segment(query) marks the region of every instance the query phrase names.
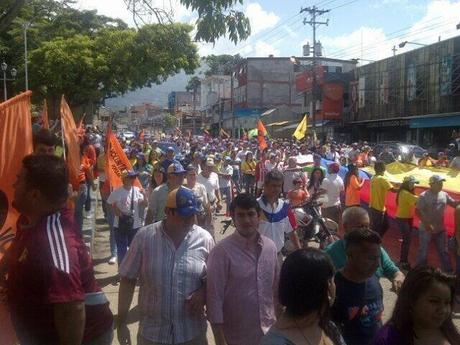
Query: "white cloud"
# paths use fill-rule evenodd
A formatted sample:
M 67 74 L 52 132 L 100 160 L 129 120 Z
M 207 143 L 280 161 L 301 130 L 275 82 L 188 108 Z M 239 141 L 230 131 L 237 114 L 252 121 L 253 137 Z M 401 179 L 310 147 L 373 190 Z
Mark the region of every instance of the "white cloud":
M 460 21 L 460 1 L 436 0 L 428 4 L 426 13 L 424 17 L 413 25 L 404 40 L 417 42 L 425 44 L 431 44 L 438 41 L 439 35 L 443 41 L 444 40 L 458 35 L 460 31 L 457 31 L 456 26 Z M 406 45 L 405 50 L 414 49 L 414 45 Z
M 275 26 L 279 22 L 280 18 L 273 12 L 269 12 L 265 11 L 259 3 L 249 3 L 244 11 L 247 17 L 249 18 L 251 26 L 251 31 L 253 35 L 255 35 L 262 31 Z
M 279 56 L 280 51 L 277 49 L 272 45 L 264 41 L 260 40 L 256 42 L 253 54 L 253 56 L 260 57 L 267 57 L 270 55 Z
M 200 56 L 205 56 L 211 54 L 230 54 L 232 55 L 239 54 L 243 56 L 263 56 L 271 54 L 277 55 L 280 51 L 272 47 L 276 44 L 269 44 L 263 41 L 257 39 L 256 35 L 275 26 L 279 22 L 280 18 L 275 13 L 265 11 L 259 3 L 253 2 L 255 3 L 249 3 L 243 10 L 246 15 L 249 19 L 251 24 L 251 36 L 245 41 L 240 42 L 236 45 L 226 38 L 222 38 L 217 41 L 215 45 L 204 43 L 198 43 Z
M 456 29 L 456 25 L 460 20 L 458 16 L 460 12 L 460 1 L 438 0 L 434 0 L 428 4 L 425 10 L 425 15 L 418 21 L 413 24 L 410 29 L 390 35 L 384 32 L 382 28 L 362 27 L 350 33 L 337 36 L 322 36 L 319 38 L 322 43 L 326 53 L 325 56 L 331 57 L 348 59 L 353 58 L 361 58 L 371 60 L 379 60 L 391 56 L 393 46 L 397 46 L 397 53 L 401 53 L 411 49 L 417 48 L 418 46 L 408 44 L 403 48 L 398 47 L 399 43 L 406 41 L 411 41 L 426 44 L 431 44 L 436 42 L 439 35 L 443 40 L 455 36 L 459 33 Z M 388 0 L 388 2 L 396 2 L 399 0 Z
M 107 16 L 121 19 L 126 22 L 130 26 L 134 26 L 135 24 L 132 13 L 128 9 L 124 1 L 122 0 L 78 0 L 74 7 L 80 9 L 93 10 L 97 10 L 99 14 Z M 179 0 L 170 0 L 166 1 L 162 0 L 151 0 L 150 2 L 153 8 L 161 8 L 170 14 L 174 21 L 189 21 L 193 13 L 180 3 Z M 143 17 L 146 22 L 156 22 L 156 18 L 153 16 L 144 15 Z M 142 21 L 138 18 L 136 18 L 139 25 L 142 25 Z

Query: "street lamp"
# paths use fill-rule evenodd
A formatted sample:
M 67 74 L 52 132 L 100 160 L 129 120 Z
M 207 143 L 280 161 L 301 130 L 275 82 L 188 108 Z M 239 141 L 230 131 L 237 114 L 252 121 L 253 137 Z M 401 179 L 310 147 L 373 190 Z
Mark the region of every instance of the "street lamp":
M 26 92 L 29 88 L 28 85 L 28 56 L 27 37 L 27 29 L 31 26 L 31 22 L 27 22 L 23 24 L 23 28 L 24 48 L 24 62 L 25 82 L 25 88 Z
M 0 66 L 1 69 L 3 74 L 3 81 L 4 97 L 4 101 L 6 101 L 8 97 L 7 96 L 7 91 L 6 82 L 9 81 L 15 80 L 15 79 L 17 75 L 17 70 L 14 68 L 12 68 L 10 72 L 12 77 L 12 79 L 8 79 L 6 76 L 7 68 L 8 70 L 8 65 L 4 62 L 2 62 Z
M 403 41 L 405 42 L 401 42 L 399 45 L 400 48 L 402 48 L 407 44 L 411 44 L 421 46 L 427 46 L 427 44 L 424 44 L 415 42 Z

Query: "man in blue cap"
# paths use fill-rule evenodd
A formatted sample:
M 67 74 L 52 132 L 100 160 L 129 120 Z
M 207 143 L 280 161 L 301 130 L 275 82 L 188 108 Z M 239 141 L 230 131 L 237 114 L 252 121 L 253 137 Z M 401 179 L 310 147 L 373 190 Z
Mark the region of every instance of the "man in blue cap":
M 166 156 L 164 160 L 162 161 L 161 165 L 164 169 L 166 171 L 169 166 L 173 163 L 177 161 L 175 158 L 175 151 L 174 147 L 171 146 L 166 149 Z
M 140 321 L 137 344 L 141 345 L 162 344 L 207 344 L 206 335 L 207 321 L 204 313 L 206 276 L 206 262 L 209 254 L 214 245 L 211 235 L 204 229 L 194 224 L 196 214 L 202 209 L 192 190 L 182 186 L 172 190 L 168 195 L 165 210 L 167 219 L 142 228 L 134 238 L 124 261 L 120 268 L 121 284 L 120 282 L 118 313 L 118 338 L 120 344 L 131 344 L 130 334 L 127 325 L 128 314 L 138 278 L 140 282 L 139 293 Z

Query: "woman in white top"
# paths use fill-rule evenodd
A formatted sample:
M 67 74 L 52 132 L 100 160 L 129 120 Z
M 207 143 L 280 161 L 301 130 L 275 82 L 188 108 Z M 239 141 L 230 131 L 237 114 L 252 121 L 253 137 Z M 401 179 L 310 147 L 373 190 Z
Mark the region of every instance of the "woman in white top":
M 112 191 L 106 202 L 113 208 L 115 216 L 114 223 L 114 231 L 117 248 L 117 254 L 118 264 L 120 265 L 134 236 L 139 228 L 142 227 L 142 219 L 139 213 L 141 207 L 147 206 L 147 199 L 144 194 L 145 192 L 138 187 L 133 185 L 138 175 L 135 171 L 125 171 L 122 178 L 123 184 L 122 186 Z

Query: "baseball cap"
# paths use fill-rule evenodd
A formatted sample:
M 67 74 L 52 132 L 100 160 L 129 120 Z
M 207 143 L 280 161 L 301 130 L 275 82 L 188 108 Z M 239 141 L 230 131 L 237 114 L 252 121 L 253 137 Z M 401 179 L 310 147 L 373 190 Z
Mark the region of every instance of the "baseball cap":
M 177 161 L 175 161 L 169 165 L 167 169 L 167 173 L 176 174 L 182 174 L 186 172 L 183 167 L 181 163 Z
M 405 178 L 404 176 L 403 182 L 406 182 L 416 184 L 421 183 L 413 176 L 406 176 Z
M 229 156 L 227 156 L 226 155 L 225 160 L 230 162 L 231 160 L 232 162 L 232 158 Z
M 169 192 L 167 197 L 166 204 L 167 208 L 175 209 L 178 214 L 183 217 L 188 217 L 202 211 L 202 208 L 192 190 L 183 186 L 181 186 Z
M 173 151 L 174 152 L 175 151 L 173 147 L 171 146 L 169 146 L 166 151 L 169 152 L 169 151 Z
M 429 184 L 440 182 L 443 182 L 447 180 L 439 175 L 435 174 L 436 175 L 432 175 L 429 180 Z
M 328 166 L 331 170 L 334 173 L 338 173 L 340 169 L 340 165 L 338 163 L 334 162 L 332 164 L 331 162 Z
M 128 177 L 137 177 L 138 175 L 138 173 L 133 170 L 125 170 L 122 174 L 122 176 L 123 178 Z
M 186 167 L 186 171 L 189 172 L 197 172 L 197 169 L 194 165 L 190 164 Z

